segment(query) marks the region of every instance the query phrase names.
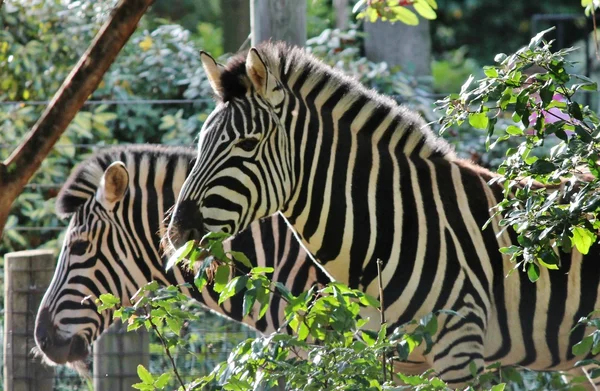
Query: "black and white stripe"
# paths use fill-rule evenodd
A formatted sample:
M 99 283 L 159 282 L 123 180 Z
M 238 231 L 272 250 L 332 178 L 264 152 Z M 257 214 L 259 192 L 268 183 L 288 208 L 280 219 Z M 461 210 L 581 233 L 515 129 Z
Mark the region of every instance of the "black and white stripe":
M 89 346 L 112 322 L 112 314 L 107 311 L 99 314 L 93 300 L 104 293 L 111 293 L 120 298 L 124 305 L 130 305 L 129 299 L 142 285 L 154 280 L 166 285 L 193 282 L 193 273 L 177 268 L 167 273 L 164 269 L 165 259 L 162 255 L 161 240 L 165 230 L 164 216 L 174 204 L 194 157 L 193 151 L 180 148 L 153 146 L 129 146 L 105 150 L 87 159 L 72 173 L 57 199 L 57 211 L 62 217 L 71 216 L 54 277 L 44 297 L 39 311 L 51 325 L 43 325 L 44 329 L 52 328 L 54 344 L 69 345 L 75 336 L 83 337 Z M 278 214 L 253 225 L 235 238 L 225 243 L 225 249 L 244 252 L 255 265 L 276 267 L 273 281 L 280 281 L 295 293 L 303 292 L 316 283 L 326 284 L 331 280 L 312 260 L 293 235 L 282 217 Z M 264 332 L 273 332 L 281 326 L 284 319 L 280 298 L 273 296 L 267 316 L 257 321 L 256 311 L 242 319 L 242 298 L 237 296 L 218 307 L 218 295 L 208 286 L 201 293 L 194 289 L 184 292 L 212 310 Z M 122 198 L 108 208 L 102 188 L 107 181 L 105 173 L 114 162 L 122 162 L 129 175 L 127 188 Z M 39 346 L 51 359 L 60 355 L 50 353 L 51 346 Z
M 195 217 L 195 229 L 201 232 L 224 230 L 234 234 L 258 219 L 281 210 L 304 244 L 334 278 L 378 297 L 376 259 L 384 260 L 383 276 L 386 317 L 394 327 L 433 311 L 448 309 L 459 312 L 463 317 L 442 315 L 434 349 L 427 356 L 417 351 L 412 359 L 434 368 L 441 377 L 454 385 L 470 380 L 469 363 L 474 363 L 480 372 L 486 363 L 501 361 L 503 365 L 519 365 L 538 370 L 568 369 L 577 361 L 570 348 L 583 337 L 583 327 L 569 334 L 579 318 L 599 307 L 600 249 L 596 244 L 583 262 L 581 253 L 561 254 L 561 270 L 550 272 L 543 268 L 540 280 L 532 285 L 525 274 L 517 271 L 506 278 L 513 266 L 497 249 L 515 242 L 514 230 L 501 231 L 497 220 L 482 232 L 491 207 L 501 199 L 501 188 L 486 184 L 495 174 L 456 157 L 447 143 L 435 136 L 418 115 L 329 67 L 302 50 L 279 44 L 265 44 L 233 58 L 224 68 L 204 53 L 202 61 L 219 101 L 200 132 L 197 161 L 183 187 L 168 235 L 187 236 L 181 223 Z M 199 213 L 186 219 L 178 213 L 180 205 L 195 205 Z M 376 313 L 367 313 L 373 319 L 379 319 Z

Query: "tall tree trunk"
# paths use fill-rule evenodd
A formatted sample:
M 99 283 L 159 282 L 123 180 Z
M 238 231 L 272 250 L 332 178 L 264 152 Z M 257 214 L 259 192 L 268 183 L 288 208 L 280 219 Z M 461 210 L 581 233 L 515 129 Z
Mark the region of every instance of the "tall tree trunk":
M 347 29 L 349 24 L 349 0 L 333 0 L 333 4 L 335 12 L 335 21 L 336 21 L 335 25 L 337 29 L 343 30 Z
M 416 76 L 431 76 L 431 40 L 429 26 L 429 21 L 419 17 L 419 24 L 416 26 L 411 26 L 398 22 L 394 23 L 384 22 L 378 19 L 375 23 L 365 22 L 364 27 L 366 35 L 364 43 L 366 56 L 369 60 L 377 62 L 384 61 L 391 66 L 401 65 L 403 71 Z
M 248 37 L 250 33 L 250 0 L 222 0 L 223 42 L 224 51 L 227 53 L 233 53 L 237 52 Z
M 307 36 L 306 23 L 306 16 L 307 4 L 306 0 L 251 0 L 251 15 L 252 45 L 254 46 L 263 41 L 274 40 L 282 40 L 294 45 L 305 46 Z
M 12 204 L 27 183 L 40 166 L 76 114 L 101 81 L 104 74 L 113 62 L 121 49 L 135 30 L 140 19 L 153 0 L 121 0 L 92 43 L 63 83 L 38 121 L 20 145 L 0 166 L 0 235 L 2 234 Z

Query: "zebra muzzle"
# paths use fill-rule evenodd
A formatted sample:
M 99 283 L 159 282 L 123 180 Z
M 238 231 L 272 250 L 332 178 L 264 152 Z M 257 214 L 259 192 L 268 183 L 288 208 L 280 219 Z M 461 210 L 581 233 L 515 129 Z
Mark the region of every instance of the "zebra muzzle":
M 171 246 L 176 249 L 182 246 L 187 242 L 191 240 L 201 240 L 203 235 L 203 219 L 199 208 L 195 202 L 191 200 L 186 200 L 178 204 L 173 214 L 167 233 Z
M 49 312 L 46 308 L 39 311 L 36 321 L 35 334 L 35 340 L 38 347 L 45 357 L 56 364 L 63 364 L 85 360 L 89 354 L 88 344 L 84 337 L 76 335 L 70 338 L 61 338 L 57 333 L 57 328 L 53 323 Z

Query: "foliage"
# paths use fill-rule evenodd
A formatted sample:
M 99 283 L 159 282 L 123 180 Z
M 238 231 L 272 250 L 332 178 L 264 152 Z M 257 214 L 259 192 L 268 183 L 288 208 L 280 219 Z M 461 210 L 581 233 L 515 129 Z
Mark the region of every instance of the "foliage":
M 427 353 L 432 345 L 432 338 L 438 328 L 437 316 L 431 314 L 410 322 L 394 330 L 388 330 L 387 324 L 360 317 L 361 312 L 369 309 L 380 310 L 380 303 L 368 295 L 335 282 L 323 287 L 315 287 L 297 296 L 292 295 L 286 287 L 269 279 L 274 268 L 253 267 L 242 253 L 224 251 L 222 241 L 228 235 L 220 233 L 210 233 L 199 243 L 189 242 L 168 260 L 170 268 L 183 262 L 196 272 L 195 285 L 199 290 L 211 289 L 218 295 L 220 304 L 236 295 L 243 295 L 243 314 L 259 313 L 261 317 L 265 315 L 272 295 L 277 295 L 285 300 L 285 325 L 273 334 L 247 339 L 234 348 L 226 362 L 217 365 L 209 375 L 200 377 L 188 383 L 180 379 L 181 389 L 191 390 L 210 389 L 241 390 L 282 388 L 288 390 L 399 390 L 392 380 L 395 376 L 414 390 L 449 390 L 448 386 L 430 370 L 420 375 L 408 376 L 394 370 L 392 363 L 405 360 L 414 349 L 421 347 Z M 162 325 L 172 333 L 173 337 L 160 336 L 167 351 L 182 343 L 178 336 L 182 324 L 191 317 L 182 306 L 185 300 L 175 287 L 161 288 L 155 283 L 151 283 L 136 292 L 136 304 L 130 308 L 118 308 L 114 315 L 129 322 L 129 330 L 144 327 L 155 330 Z M 524 390 L 542 387 L 548 390 L 578 389 L 575 381 L 567 385 L 558 372 L 551 376 L 521 371 L 495 363 L 487 367 L 465 390 L 504 390 L 508 381 L 512 390 Z M 173 367 L 173 372 L 151 373 L 144 368 L 139 370 L 141 382 L 135 387 L 144 390 L 162 389 L 167 377 L 178 378 L 177 368 Z M 98 301 L 102 310 L 114 307 L 118 301 L 109 295 L 102 295 Z M 450 311 L 440 311 L 452 316 L 460 316 Z
M 98 146 L 120 142 L 158 142 L 191 144 L 203 119 L 214 104 L 208 95 L 209 87 L 202 71 L 196 42 L 187 31 L 176 25 L 160 25 L 149 31 L 145 26 L 158 23 L 143 17 L 140 27 L 107 73 L 92 99 L 127 101 L 138 99 L 191 99 L 196 101 L 187 105 L 109 104 L 86 106 L 74 119 L 26 190 L 18 199 L 13 207 L 0 247 L 0 254 L 10 250 L 39 247 L 56 247 L 56 231 L 51 228 L 64 225 L 55 215 L 53 198 L 75 164 Z M 30 105 L 27 101 L 48 101 L 89 44 L 115 2 L 84 1 L 72 3 L 68 8 L 60 1 L 29 0 L 22 2 L 7 2 L 0 10 L 0 23 L 3 27 L 0 31 L 0 101 L 22 101 L 26 103 L 2 104 L 0 108 L 0 159 L 4 159 L 12 152 L 40 115 L 45 105 Z M 19 231 L 14 228 L 32 227 L 48 227 L 41 231 Z
M 580 19 L 565 22 L 562 32 L 565 47 L 569 46 L 589 32 L 586 20 L 582 13 L 579 1 L 548 0 L 542 1 L 517 1 L 501 2 L 494 0 L 437 0 L 438 5 L 436 22 L 431 24 L 432 32 L 432 51 L 437 55 L 442 55 L 447 52 L 463 47 L 468 47 L 468 56 L 480 63 L 486 63 L 500 50 L 507 52 L 513 52 L 527 43 L 532 35 L 533 27 L 532 16 L 537 14 L 554 15 L 558 14 L 581 15 Z M 556 22 L 552 21 L 539 25 L 538 29 L 549 27 Z
M 473 77 L 466 81 L 460 94 L 451 95 L 438 104 L 446 111 L 441 121 L 443 130 L 454 124 L 466 121 L 473 127 L 486 130 L 488 135 L 486 143 L 491 148 L 502 141 L 516 138 L 520 143 L 517 147 L 507 149 L 505 161 L 498 170 L 499 176 L 491 182 L 503 184 L 505 198 L 496 208 L 495 214 L 502 214 L 501 226 L 512 226 L 518 235 L 518 243 L 500 251 L 510 254 L 513 260 L 522 259 L 516 264 L 527 271 L 532 282 L 539 278 L 539 266 L 555 269 L 560 266 L 556 248 L 569 253 L 574 246 L 584 255 L 596 240 L 600 224 L 597 217 L 600 210 L 599 173 L 600 121 L 594 112 L 578 103 L 576 93 L 581 90 L 597 90 L 597 84 L 583 76 L 569 74 L 565 69 L 567 61 L 564 56 L 571 50 L 550 51 L 551 43 L 543 40 L 544 31 L 533 38 L 529 45 L 510 55 L 499 54 L 495 58 L 497 65 L 484 68 L 486 77 L 473 84 Z M 532 152 L 543 146 L 547 139 L 560 139 L 548 157 L 533 156 Z M 497 129 L 498 118 L 512 118 L 513 124 Z M 548 191 L 537 184 L 557 187 L 562 185 L 564 191 Z M 492 143 L 494 132 L 500 132 L 500 136 Z
M 354 13 L 358 12 L 357 19 L 366 19 L 372 23 L 380 19 L 383 21 L 387 21 L 394 23 L 399 21 L 408 25 L 417 25 L 419 21 L 417 14 L 426 19 L 432 20 L 436 18 L 436 13 L 437 5 L 436 0 L 359 0 L 353 8 Z M 409 6 L 414 9 L 416 13 L 411 10 Z
M 185 260 L 196 272 L 195 284 L 199 290 L 211 289 L 219 294 L 219 304 L 238 294 L 243 294 L 243 312 L 247 315 L 252 311 L 265 315 L 270 303 L 270 295 L 278 295 L 285 300 L 285 317 L 288 334 L 278 333 L 244 341 L 231 353 L 227 362 L 216 367 L 210 375 L 194 380 L 187 389 L 199 389 L 211 385 L 232 389 L 264 389 L 285 382 L 285 389 L 319 390 L 323 389 L 374 390 L 395 389 L 391 381 L 392 363 L 398 360 L 405 360 L 414 349 L 423 344 L 426 351 L 431 347 L 431 337 L 437 330 L 437 318 L 432 314 L 388 332 L 386 325 L 367 327 L 369 320 L 360 318 L 358 313 L 368 307 L 379 311 L 380 303 L 364 293 L 334 282 L 324 287 L 315 287 L 297 296 L 292 295 L 286 287 L 269 279 L 267 275 L 273 272 L 273 268 L 253 267 L 243 254 L 235 252 L 225 253 L 222 242 L 226 235 L 213 233 L 206 236 L 200 248 L 190 242 L 174 255 L 168 263 L 171 267 Z M 117 308 L 115 316 L 128 321 L 131 330 L 143 327 L 156 330 L 156 325 L 164 322 L 177 336 L 183 322 L 189 318 L 189 313 L 179 307 L 183 297 L 175 287 L 159 289 L 157 283 L 150 283 L 136 293 L 134 306 L 130 308 Z M 437 378 L 430 379 L 428 372 L 422 376 L 399 376 L 405 381 L 424 390 L 446 390 L 446 385 Z M 140 369 L 141 382 L 137 389 L 161 389 L 157 384 L 162 377 L 149 374 L 145 369 Z M 106 310 L 118 304 L 118 300 L 107 294 L 99 298 L 99 310 Z M 178 343 L 178 338 L 164 338 L 164 345 L 167 350 Z

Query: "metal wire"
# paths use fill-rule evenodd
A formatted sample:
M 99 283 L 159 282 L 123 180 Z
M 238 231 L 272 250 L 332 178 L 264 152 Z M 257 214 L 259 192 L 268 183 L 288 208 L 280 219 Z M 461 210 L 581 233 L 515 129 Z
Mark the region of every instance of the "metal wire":
M 135 105 L 144 104 L 148 105 L 157 104 L 169 105 L 174 104 L 185 104 L 207 102 L 214 102 L 214 100 L 210 98 L 200 98 L 198 99 L 160 99 L 156 100 L 148 99 L 138 99 L 134 100 L 130 99 L 118 100 L 89 100 L 84 103 L 83 106 L 104 105 Z M 32 106 L 47 105 L 52 101 L 48 100 L 39 100 L 35 101 L 4 101 L 0 102 L 0 105 L 13 105 Z

